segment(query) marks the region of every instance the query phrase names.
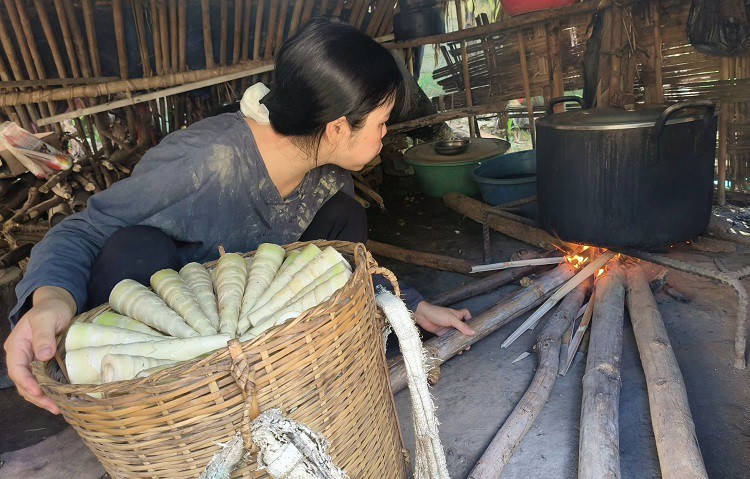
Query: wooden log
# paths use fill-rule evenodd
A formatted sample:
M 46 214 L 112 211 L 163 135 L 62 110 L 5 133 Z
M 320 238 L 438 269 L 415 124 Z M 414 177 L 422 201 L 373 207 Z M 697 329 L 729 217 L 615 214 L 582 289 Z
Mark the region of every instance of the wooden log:
M 493 214 L 487 217 L 487 213 L 492 211 L 492 207 L 459 193 L 450 193 L 444 197 L 445 204 L 450 208 L 480 223 L 486 222 L 489 227 L 506 235 L 519 240 L 546 250 L 566 245 L 565 243 L 551 236 L 542 230 L 525 222 L 521 222 L 524 218 L 509 214 Z M 510 219 L 514 217 L 519 219 Z
M 468 284 L 443 293 L 429 300 L 430 303 L 440 306 L 447 306 L 475 296 L 493 291 L 505 285 L 523 278 L 536 271 L 540 271 L 544 267 L 538 267 L 531 266 L 508 270 L 504 270 L 481 279 L 472 282 Z M 514 256 L 520 259 L 528 259 L 537 258 L 542 255 L 536 251 L 525 250 Z
M 512 321 L 539 304 L 558 287 L 573 276 L 575 272 L 573 267 L 569 264 L 563 264 L 550 271 L 543 274 L 529 286 L 514 293 L 489 310 L 467 321 L 467 323 L 475 332 L 475 336 L 466 336 L 454 329 L 441 336 L 432 338 L 424 343 L 428 358 L 427 367 L 428 371 L 437 368 L 441 364 L 464 350 L 468 347 Z M 407 385 L 406 372 L 402 357 L 398 356 L 389 361 L 389 373 L 391 386 L 395 394 Z
M 437 270 L 467 274 L 471 271 L 472 262 L 467 260 L 454 258 L 437 254 L 414 251 L 391 245 L 369 240 L 366 247 L 374 254 L 408 263 Z
M 623 322 L 625 298 L 625 289 L 622 269 L 618 266 L 613 266 L 597 280 L 592 327 L 585 374 L 583 378 L 583 394 L 581 411 L 578 472 L 578 479 L 620 479 L 619 422 L 619 400 L 621 384 L 620 369 L 620 360 L 622 352 Z
M 499 478 L 516 448 L 521 442 L 539 415 L 550 396 L 557 377 L 561 338 L 583 303 L 590 287 L 590 281 L 587 281 L 568 294 L 551 317 L 537 339 L 535 349 L 539 357 L 539 363 L 530 386 L 524 394 L 469 474 L 468 479 L 494 479 Z
M 683 378 L 677 361 L 670 343 L 668 334 L 651 291 L 640 267 L 634 266 L 627 269 L 627 304 L 646 379 L 651 417 L 660 465 L 662 479 L 707 479 L 708 477 L 699 447 Z

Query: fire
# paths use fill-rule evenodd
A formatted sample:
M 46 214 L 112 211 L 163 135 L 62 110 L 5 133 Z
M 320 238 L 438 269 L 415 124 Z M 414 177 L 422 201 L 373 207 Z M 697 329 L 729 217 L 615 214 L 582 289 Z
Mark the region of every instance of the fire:
M 573 251 L 567 253 L 565 257 L 566 262 L 570 263 L 577 269 L 583 268 L 582 267 L 591 261 L 591 258 L 595 253 L 596 248 L 592 248 L 586 245 L 581 245 Z
M 596 276 L 597 277 L 601 276 L 605 271 L 605 270 L 606 269 L 602 268 L 597 271 Z

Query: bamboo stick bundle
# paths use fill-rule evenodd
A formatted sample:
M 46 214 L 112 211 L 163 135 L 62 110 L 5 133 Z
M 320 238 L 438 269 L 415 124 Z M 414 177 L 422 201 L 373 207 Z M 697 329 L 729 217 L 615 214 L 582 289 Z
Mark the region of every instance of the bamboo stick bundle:
M 620 370 L 620 360 L 622 352 L 622 344 L 625 291 L 623 272 L 621 267 L 613 266 L 598 279 L 596 293 L 590 342 L 585 373 L 583 379 L 583 395 L 581 413 L 578 471 L 578 479 L 616 479 L 620 477 L 619 434 L 619 399 L 621 383 Z
M 704 479 L 708 477 L 698 443 L 682 375 L 670 343 L 668 334 L 653 296 L 639 266 L 632 266 L 627 271 L 627 303 L 646 378 L 651 416 L 661 471 L 661 478 L 666 479 Z
M 467 323 L 475 332 L 475 336 L 465 336 L 456 330 L 452 330 L 441 336 L 432 338 L 424 343 L 428 358 L 427 367 L 429 372 L 473 344 L 517 318 L 544 300 L 549 294 L 574 275 L 574 268 L 569 264 L 563 264 L 550 271 L 543 274 L 533 283 L 533 287 L 522 288 L 489 310 L 467 321 Z M 406 371 L 401 357 L 397 357 L 389 361 L 389 373 L 391 386 L 395 394 L 406 386 Z
M 591 283 L 587 281 L 568 294 L 551 317 L 537 339 L 535 349 L 539 357 L 539 363 L 530 386 L 524 394 L 469 474 L 468 479 L 496 479 L 500 476 L 516 448 L 521 442 L 548 401 L 557 377 L 561 337 L 583 303 Z

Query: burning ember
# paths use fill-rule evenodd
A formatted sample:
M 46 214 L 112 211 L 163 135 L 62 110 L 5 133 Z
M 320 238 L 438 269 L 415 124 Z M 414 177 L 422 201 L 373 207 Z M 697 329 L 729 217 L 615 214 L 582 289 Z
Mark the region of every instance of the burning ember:
M 593 257 L 594 258 L 598 256 L 606 251 L 606 249 L 587 246 L 588 245 L 579 245 L 572 251 L 565 255 L 565 261 L 573 265 L 576 269 L 580 269 L 591 262 Z M 601 274 L 597 272 L 597 276 Z

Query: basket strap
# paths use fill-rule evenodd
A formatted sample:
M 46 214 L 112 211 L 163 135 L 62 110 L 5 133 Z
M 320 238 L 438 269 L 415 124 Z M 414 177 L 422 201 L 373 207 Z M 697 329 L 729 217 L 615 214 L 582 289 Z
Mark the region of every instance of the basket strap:
M 240 343 L 237 339 L 233 339 L 227 344 L 232 361 L 231 374 L 242 392 L 244 399 L 244 404 L 242 422 L 240 431 L 245 449 L 250 452 L 257 452 L 257 446 L 253 443 L 251 433 L 251 424 L 260 414 L 255 381 L 255 375 L 254 370 L 248 358 L 248 353 L 244 352 Z

